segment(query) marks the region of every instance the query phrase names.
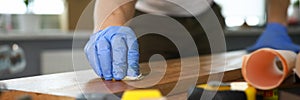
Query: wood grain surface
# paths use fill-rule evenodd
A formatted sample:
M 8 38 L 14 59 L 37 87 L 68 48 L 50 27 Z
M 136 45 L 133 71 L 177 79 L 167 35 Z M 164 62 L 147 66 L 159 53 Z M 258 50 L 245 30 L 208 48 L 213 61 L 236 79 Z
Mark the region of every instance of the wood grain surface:
M 220 79 L 223 81 L 230 81 L 241 80 L 242 76 L 240 71 L 242 59 L 242 56 L 247 53 L 244 51 L 235 51 L 231 52 L 218 54 L 213 57 L 209 55 L 198 57 L 190 57 L 179 59 L 175 59 L 164 61 L 156 61 L 149 63 L 140 63 L 141 71 L 145 77 L 143 80 L 137 81 L 104 81 L 100 78 L 91 70 L 87 70 L 72 72 L 54 74 L 15 79 L 0 81 L 0 82 L 5 84 L 10 91 L 1 95 L 1 100 L 6 97 L 13 97 L 19 95 L 20 93 L 33 95 L 35 99 L 43 97 L 57 100 L 57 97 L 62 97 L 60 98 L 67 99 L 74 98 L 83 93 L 116 93 L 121 92 L 127 90 L 141 88 L 152 88 L 159 89 L 163 94 L 169 98 L 185 99 L 187 90 L 189 88 L 196 84 L 206 83 L 208 79 Z M 196 60 L 200 60 L 200 65 L 194 62 Z M 38 93 L 39 97 L 36 96 Z M 226 57 L 226 62 L 224 61 Z

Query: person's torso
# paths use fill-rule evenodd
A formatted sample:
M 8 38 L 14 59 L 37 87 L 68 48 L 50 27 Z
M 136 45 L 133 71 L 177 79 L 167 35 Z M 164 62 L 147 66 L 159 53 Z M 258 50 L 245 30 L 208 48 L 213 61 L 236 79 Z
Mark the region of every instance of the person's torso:
M 210 5 L 212 2 L 212 0 L 138 0 L 137 4 L 136 5 L 136 9 L 147 13 L 158 14 L 175 16 L 188 17 L 186 16 L 198 15 L 207 10 Z

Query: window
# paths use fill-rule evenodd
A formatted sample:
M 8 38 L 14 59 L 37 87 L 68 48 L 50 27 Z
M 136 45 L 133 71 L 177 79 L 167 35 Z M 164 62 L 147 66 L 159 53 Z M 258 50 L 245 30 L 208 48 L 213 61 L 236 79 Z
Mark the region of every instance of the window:
M 32 12 L 35 14 L 62 14 L 64 11 L 64 4 L 63 0 L 46 0 L 48 1 L 44 0 L 34 0 L 33 4 L 31 5 L 32 7 Z
M 266 16 L 265 9 L 265 0 L 216 0 L 214 1 L 222 7 L 222 13 L 225 18 L 226 26 L 231 27 L 241 26 L 245 23 L 250 26 L 259 26 L 264 24 L 266 19 L 265 14 Z
M 25 5 L 23 0 L 0 0 L 0 14 L 25 14 L 26 12 L 26 5 Z
M 29 4 L 28 9 L 27 8 L 24 2 L 24 0 L 0 0 L 0 13 L 5 14 L 25 14 L 27 12 L 27 13 L 40 14 L 62 14 L 64 11 L 64 1 L 62 0 L 32 0 L 33 2 Z M 28 10 L 29 10 L 31 11 L 27 11 Z

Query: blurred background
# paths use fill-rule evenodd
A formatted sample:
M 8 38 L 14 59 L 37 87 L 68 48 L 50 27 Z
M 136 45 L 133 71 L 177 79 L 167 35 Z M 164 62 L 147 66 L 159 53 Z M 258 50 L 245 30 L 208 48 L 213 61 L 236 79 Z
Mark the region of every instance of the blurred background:
M 82 53 L 75 53 L 78 52 L 82 52 L 84 44 L 88 39 L 93 29 L 92 15 L 93 3 L 85 9 L 93 0 L 0 0 L 0 45 L 7 45 L 12 46 L 16 44 L 23 49 L 26 60 L 26 65 L 25 69 L 15 74 L 3 74 L 0 79 L 16 78 L 21 77 L 55 73 L 73 71 L 72 54 L 72 47 L 74 56 L 85 57 Z M 244 49 L 254 43 L 257 38 L 264 28 L 267 19 L 265 0 L 215 0 L 216 4 L 221 8 L 220 10 L 221 14 L 219 16 L 224 18 L 225 25 L 224 30 L 226 38 L 227 46 L 228 51 Z M 295 43 L 300 44 L 300 27 L 299 0 L 292 0 L 288 11 L 289 19 L 289 33 Z M 84 10 L 85 12 L 83 18 L 80 22 L 80 27 L 77 27 L 77 23 Z M 74 39 L 80 41 L 78 46 L 71 47 Z M 89 66 L 85 61 L 75 63 L 83 66 Z M 73 36 L 76 28 L 76 37 Z

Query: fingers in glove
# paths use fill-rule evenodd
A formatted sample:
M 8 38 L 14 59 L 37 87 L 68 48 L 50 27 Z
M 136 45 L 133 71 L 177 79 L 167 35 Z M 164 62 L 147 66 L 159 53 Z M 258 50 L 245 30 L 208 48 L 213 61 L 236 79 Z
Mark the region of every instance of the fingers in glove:
M 97 49 L 98 53 L 97 51 L 99 62 L 100 60 L 100 65 L 102 70 L 103 78 L 106 80 L 111 80 L 113 79 L 112 70 L 112 63 L 111 50 L 111 46 L 109 41 L 105 38 L 104 37 L 100 37 L 98 41 L 97 42 Z
M 112 38 L 111 40 L 112 48 L 112 55 L 113 59 L 112 63 L 113 67 L 113 76 L 115 79 L 116 80 L 121 80 L 126 76 L 127 72 L 127 47 L 126 43 L 125 38 L 126 35 L 122 33 L 117 33 L 119 34 L 115 34 Z
M 89 62 L 89 63 L 95 72 L 98 76 L 103 77 L 102 72 L 100 65 L 100 64 L 99 60 L 97 56 L 96 47 L 95 43 L 97 35 L 96 37 L 97 32 L 96 34 L 95 32 L 95 34 L 93 34 L 88 42 L 85 46 L 84 50 L 87 58 Z
M 139 49 L 137 39 L 134 33 L 131 29 L 130 29 L 126 31 L 127 38 L 126 41 L 127 39 L 128 55 L 128 65 L 127 76 L 137 77 L 140 73 L 139 72 Z

